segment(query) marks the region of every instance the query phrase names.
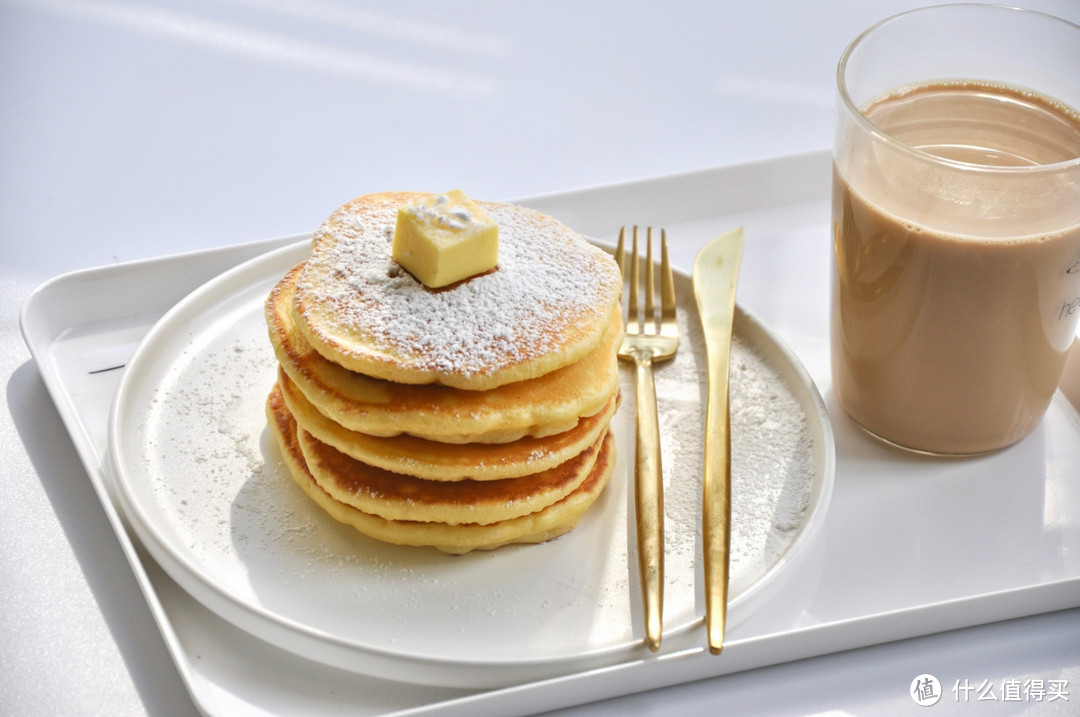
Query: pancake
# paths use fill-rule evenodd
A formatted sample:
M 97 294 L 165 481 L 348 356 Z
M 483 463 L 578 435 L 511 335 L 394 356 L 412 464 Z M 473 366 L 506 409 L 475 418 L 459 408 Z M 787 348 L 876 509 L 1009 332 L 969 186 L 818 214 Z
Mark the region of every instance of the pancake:
M 613 258 L 558 221 L 532 209 L 504 203 L 477 202 L 499 226 L 499 260 L 495 270 L 438 290 L 430 290 L 391 259 L 391 238 L 398 208 L 418 201 L 425 195 L 409 192 L 364 195 L 338 208 L 314 234 L 311 256 L 298 273 L 293 309 L 297 326 L 313 348 L 330 361 L 353 372 L 398 383 L 419 384 L 435 383 L 466 390 L 486 390 L 540 376 L 578 361 L 602 343 L 621 295 L 622 279 Z
M 278 383 L 287 406 L 302 430 L 350 457 L 367 464 L 390 471 L 436 481 L 477 480 L 493 480 L 518 477 L 550 469 L 574 457 L 593 444 L 606 429 L 618 405 L 618 395 L 612 397 L 599 413 L 584 417 L 569 431 L 545 437 L 525 437 L 513 442 L 494 444 L 471 443 L 455 444 L 440 443 L 406 435 L 387 437 L 371 436 L 346 429 L 329 419 L 316 409 L 283 370 L 279 368 Z
M 623 333 L 618 307 L 608 315 L 599 345 L 578 361 L 537 378 L 509 384 L 486 391 L 465 391 L 437 384 L 414 385 L 395 383 L 362 375 L 331 362 L 313 348 L 295 323 L 292 308 L 297 282 L 306 264 L 300 264 L 287 273 L 268 295 L 265 311 L 271 342 L 280 365 L 305 396 L 323 415 L 346 429 L 372 436 L 392 436 L 404 434 L 446 443 L 498 443 L 515 441 L 525 436 L 550 436 L 574 429 L 581 417 L 599 413 L 619 389 L 616 349 Z
M 593 466 L 602 438 L 576 457 L 551 469 L 522 477 L 488 481 L 432 481 L 394 473 L 370 466 L 347 456 L 298 428 L 297 437 L 309 471 L 319 485 L 334 499 L 364 512 L 394 520 L 437 522 L 454 525 L 465 523 L 489 524 L 514 518 L 538 511 L 568 495 L 584 481 Z
M 609 480 L 615 463 L 614 440 L 609 430 L 601 441 L 592 469 L 578 488 L 565 497 L 541 510 L 516 518 L 485 525 L 473 523 L 453 525 L 436 522 L 391 520 L 359 510 L 334 499 L 318 484 L 308 467 L 299 442 L 297 424 L 285 404 L 280 391 L 271 391 L 267 404 L 268 425 L 280 448 L 283 460 L 293 478 L 309 497 L 334 519 L 378 540 L 399 545 L 431 546 L 445 553 L 460 554 L 475 550 L 489 550 L 515 543 L 537 543 L 555 538 L 571 530 L 601 493 Z

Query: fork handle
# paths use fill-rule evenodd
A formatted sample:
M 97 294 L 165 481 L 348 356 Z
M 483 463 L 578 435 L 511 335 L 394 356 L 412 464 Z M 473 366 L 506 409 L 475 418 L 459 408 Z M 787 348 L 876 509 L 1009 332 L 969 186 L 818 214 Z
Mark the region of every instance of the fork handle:
M 651 351 L 635 352 L 636 418 L 635 466 L 635 504 L 639 565 L 643 594 L 647 646 L 654 652 L 660 648 L 662 629 L 664 567 L 664 522 L 663 491 L 658 414 Z

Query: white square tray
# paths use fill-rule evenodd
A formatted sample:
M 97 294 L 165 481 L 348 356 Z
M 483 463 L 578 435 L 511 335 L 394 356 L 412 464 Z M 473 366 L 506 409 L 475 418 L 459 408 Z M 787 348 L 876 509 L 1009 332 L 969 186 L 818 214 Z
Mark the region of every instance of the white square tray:
M 715 234 L 743 225 L 747 235 L 738 302 L 786 341 L 809 371 L 828 404 L 836 440 L 836 480 L 824 533 L 791 576 L 788 589 L 730 632 L 723 655 L 715 658 L 693 643 L 677 644 L 656 656 L 578 674 L 492 691 L 467 691 L 399 684 L 334 670 L 267 645 L 219 619 L 172 582 L 134 540 L 109 494 L 105 456 L 107 416 L 119 372 L 100 369 L 122 366 L 141 337 L 166 310 L 202 282 L 247 259 L 297 239 L 290 237 L 66 274 L 43 284 L 27 299 L 21 316 L 24 336 L 197 708 L 209 715 L 504 714 L 534 712 L 944 630 L 1080 606 L 1080 436 L 1080 396 L 1056 394 L 1044 423 L 1020 444 L 990 456 L 960 460 L 924 458 L 897 451 L 866 436 L 837 408 L 830 389 L 828 343 L 830 158 L 823 152 L 516 200 L 553 214 L 584 234 L 609 241 L 622 223 L 666 226 L 676 264 L 688 270 L 698 249 Z M 1069 371 L 1080 373 L 1080 358 L 1074 349 Z

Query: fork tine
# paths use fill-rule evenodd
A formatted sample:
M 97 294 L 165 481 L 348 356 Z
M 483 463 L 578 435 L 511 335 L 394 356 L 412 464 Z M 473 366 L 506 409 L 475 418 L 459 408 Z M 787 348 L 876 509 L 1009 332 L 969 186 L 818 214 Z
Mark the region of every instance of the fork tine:
M 632 250 L 628 259 L 631 263 L 629 295 L 628 304 L 628 325 L 632 325 L 636 327 L 639 332 L 641 329 L 641 318 L 638 312 L 638 289 L 640 278 L 640 261 L 638 255 L 638 227 L 635 225 L 632 232 Z
M 625 280 L 625 270 L 624 266 L 625 250 L 625 233 L 626 227 L 624 226 L 620 228 L 617 245 L 614 258 L 619 269 Z
M 655 270 L 653 258 L 653 237 L 652 226 L 646 228 L 645 301 L 644 327 L 647 332 L 655 331 L 655 324 L 656 320 L 654 295 L 656 290 L 655 285 Z
M 661 335 L 678 336 L 678 328 L 676 320 L 676 299 L 672 267 L 670 262 L 666 237 L 666 230 L 661 228 Z

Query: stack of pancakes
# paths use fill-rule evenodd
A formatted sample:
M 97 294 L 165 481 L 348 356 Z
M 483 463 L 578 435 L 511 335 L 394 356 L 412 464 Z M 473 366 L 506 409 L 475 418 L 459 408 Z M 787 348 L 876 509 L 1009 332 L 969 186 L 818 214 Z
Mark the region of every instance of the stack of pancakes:
M 391 259 L 391 243 L 397 210 L 421 198 L 412 192 L 361 196 L 336 210 L 315 233 L 310 257 L 287 273 L 271 292 L 265 306 L 270 337 L 279 363 L 278 377 L 267 402 L 268 421 L 292 476 L 308 495 L 333 517 L 374 538 L 396 544 L 433 546 L 449 554 L 550 539 L 569 531 L 606 486 L 616 459 L 609 424 L 619 402 L 616 352 L 623 332 L 619 312 L 620 274 L 611 258 L 555 219 L 511 203 L 480 203 L 499 226 L 499 260 L 496 269 L 436 291 L 426 287 Z

